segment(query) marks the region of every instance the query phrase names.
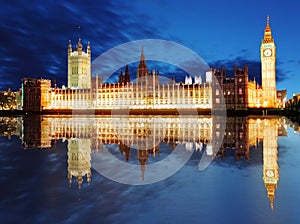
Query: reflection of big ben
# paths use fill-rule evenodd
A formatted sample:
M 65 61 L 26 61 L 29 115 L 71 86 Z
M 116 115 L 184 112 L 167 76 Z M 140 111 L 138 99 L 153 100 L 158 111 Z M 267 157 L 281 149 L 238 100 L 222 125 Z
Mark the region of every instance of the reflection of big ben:
M 78 183 L 78 186 L 80 189 L 83 182 L 83 177 L 87 175 L 87 182 L 90 183 L 91 179 L 91 143 L 90 139 L 72 139 L 68 140 L 68 177 L 70 185 L 72 182 L 72 178 L 75 177 Z
M 263 101 L 263 107 L 275 107 L 276 99 L 276 69 L 275 65 L 276 61 L 276 49 L 269 22 L 269 15 L 267 18 L 267 22 L 266 27 L 264 33 L 264 38 L 261 45 L 260 49 L 261 53 L 261 63 L 262 75 Z
M 273 120 L 264 119 L 263 135 L 263 178 L 265 186 L 267 190 L 268 197 L 270 200 L 270 205 L 273 211 L 274 205 L 275 191 L 277 187 L 277 183 L 279 179 L 278 166 L 277 159 L 278 161 L 277 140 L 277 132 L 276 119 L 271 119 Z

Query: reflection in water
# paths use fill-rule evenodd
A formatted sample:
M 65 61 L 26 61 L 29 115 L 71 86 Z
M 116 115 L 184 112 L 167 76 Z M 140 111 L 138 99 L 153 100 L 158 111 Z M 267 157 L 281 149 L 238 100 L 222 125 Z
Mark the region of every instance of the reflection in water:
M 141 169 L 141 179 L 145 178 L 146 167 L 150 155 L 158 162 L 162 144 L 168 143 L 169 152 L 178 145 L 184 146 L 185 150 L 196 150 L 207 156 L 226 158 L 228 150 L 234 150 L 235 160 L 243 159 L 250 160 L 250 149 L 262 143 L 263 147 L 263 178 L 271 208 L 274 209 L 275 192 L 279 179 L 278 154 L 278 146 L 277 142 L 278 136 L 287 136 L 287 122 L 285 118 L 267 117 L 258 118 L 250 117 L 227 117 L 226 128 L 221 147 L 216 148 L 212 140 L 221 141 L 223 136 L 220 130 L 222 124 L 211 117 L 205 117 L 149 116 L 112 117 L 108 116 L 101 117 L 73 116 L 24 116 L 26 117 L 0 118 L 0 135 L 5 136 L 17 135 L 21 137 L 24 149 L 39 148 L 50 148 L 58 139 L 69 142 L 67 147 L 68 179 L 71 185 L 74 178 L 80 188 L 84 181 L 91 183 L 91 157 L 92 149 L 99 153 L 104 153 L 112 148 L 106 148 L 107 145 L 116 146 L 124 161 L 131 162 L 131 158 L 137 158 Z M 136 151 L 135 155 L 131 154 Z
M 72 178 L 75 177 L 78 183 L 78 187 L 80 188 L 83 182 L 83 178 L 85 175 L 89 184 L 91 180 L 91 143 L 90 139 L 69 139 L 68 142 L 68 178 L 70 185 L 72 182 Z
M 277 123 L 276 120 L 264 120 L 262 125 L 263 127 L 263 179 L 268 193 L 268 197 L 270 200 L 270 205 L 273 211 L 274 207 L 274 204 L 275 190 L 277 187 L 277 183 L 279 179 L 278 169 L 279 169 L 277 161 L 278 160 L 277 141 L 278 134 L 278 130 L 276 127 Z

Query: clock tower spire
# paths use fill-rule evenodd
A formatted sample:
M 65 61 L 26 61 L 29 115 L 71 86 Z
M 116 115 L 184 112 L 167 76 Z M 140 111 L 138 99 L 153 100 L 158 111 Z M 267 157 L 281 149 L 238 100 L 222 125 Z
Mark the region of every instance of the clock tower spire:
M 276 48 L 273 37 L 272 36 L 272 31 L 270 25 L 270 18 L 268 15 L 266 25 L 264 32 L 264 38 L 262 41 L 260 49 L 261 55 L 261 61 L 262 83 L 263 95 L 262 106 L 265 107 L 276 107 Z

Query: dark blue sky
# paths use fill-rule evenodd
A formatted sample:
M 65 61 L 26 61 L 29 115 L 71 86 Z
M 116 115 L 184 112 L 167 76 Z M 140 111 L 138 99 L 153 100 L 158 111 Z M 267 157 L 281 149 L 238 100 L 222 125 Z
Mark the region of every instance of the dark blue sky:
M 271 26 L 277 49 L 277 89 L 288 89 L 289 98 L 294 92 L 300 92 L 300 55 L 300 31 L 299 27 L 300 19 L 299 9 L 300 5 L 298 0 L 283 1 L 263 0 L 240 1 L 236 0 L 224 1 L 220 0 L 202 1 L 170 1 L 166 0 L 154 1 L 116 1 L 102 0 L 100 1 L 64 1 L 53 3 L 53 1 L 31 1 L 27 3 L 20 1 L 7 1 L 7 3 L 1 3 L 0 11 L 0 41 L 1 45 L 0 52 L 0 89 L 6 89 L 10 86 L 14 91 L 21 86 L 21 78 L 26 77 L 48 78 L 55 79 L 58 85 L 67 84 L 67 45 L 70 38 L 75 46 L 79 36 L 83 39 L 83 43 L 91 42 L 93 59 L 115 46 L 130 41 L 142 39 L 157 38 L 172 41 L 185 46 L 196 52 L 200 56 L 211 66 L 223 65 L 230 72 L 235 64 L 241 67 L 248 63 L 250 76 L 260 77 L 260 60 L 259 49 L 263 35 L 267 15 L 271 15 Z M 147 58 L 147 49 L 144 50 Z

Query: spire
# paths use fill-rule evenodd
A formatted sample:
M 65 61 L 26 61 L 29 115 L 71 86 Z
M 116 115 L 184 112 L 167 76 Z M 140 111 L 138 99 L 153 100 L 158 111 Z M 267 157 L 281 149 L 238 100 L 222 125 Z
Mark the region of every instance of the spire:
M 88 40 L 87 49 L 87 53 L 90 57 L 91 54 L 91 51 L 90 42 Z
M 130 74 L 129 70 L 128 65 L 126 65 L 125 72 L 125 83 L 129 83 L 130 81 Z
M 142 51 L 141 55 L 140 62 L 145 62 L 144 48 L 144 46 L 142 46 Z
M 273 212 L 274 210 L 274 198 L 270 198 L 270 206 L 272 210 Z
M 70 55 L 72 53 L 72 49 L 71 40 L 69 40 L 68 49 L 68 54 Z
M 248 74 L 248 66 L 246 65 L 244 65 L 244 72 Z
M 274 210 L 274 195 L 272 194 L 268 194 L 268 197 L 270 201 L 270 206 L 273 212 Z
M 146 165 L 141 165 L 141 169 L 142 175 L 141 173 L 142 181 L 144 181 L 145 175 L 145 173 Z
M 265 183 L 265 185 L 267 189 L 267 194 L 270 201 L 270 206 L 272 210 L 273 212 L 274 210 L 274 205 L 275 191 L 277 187 L 277 184 L 271 183 Z
M 148 69 L 147 67 L 145 58 L 144 53 L 144 48 L 142 45 L 142 50 L 140 58 L 140 63 L 139 63 L 137 75 L 138 79 L 145 76 L 148 76 Z
M 79 38 L 77 46 L 77 50 L 80 51 L 82 51 L 82 47 L 81 38 Z
M 266 26 L 264 32 L 264 36 L 263 43 L 273 43 L 274 41 L 272 37 L 272 33 L 270 25 L 270 16 L 267 16 L 266 22 Z

